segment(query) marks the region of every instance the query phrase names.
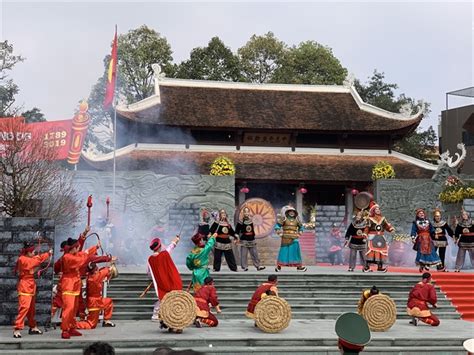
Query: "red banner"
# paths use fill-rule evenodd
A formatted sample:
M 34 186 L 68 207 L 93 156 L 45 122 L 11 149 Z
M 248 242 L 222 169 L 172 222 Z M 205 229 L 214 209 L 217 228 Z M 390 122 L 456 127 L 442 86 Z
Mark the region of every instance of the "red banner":
M 5 147 L 14 140 L 23 141 L 31 141 L 37 138 L 41 139 L 44 146 L 46 148 L 55 150 L 55 159 L 60 160 L 68 158 L 68 162 L 72 164 L 77 164 L 79 160 L 84 139 L 87 132 L 88 126 L 90 119 L 87 110 L 87 102 L 82 102 L 79 111 L 73 119 L 57 121 L 50 121 L 26 124 L 25 125 L 23 117 L 14 117 L 0 118 L 0 154 L 5 151 Z

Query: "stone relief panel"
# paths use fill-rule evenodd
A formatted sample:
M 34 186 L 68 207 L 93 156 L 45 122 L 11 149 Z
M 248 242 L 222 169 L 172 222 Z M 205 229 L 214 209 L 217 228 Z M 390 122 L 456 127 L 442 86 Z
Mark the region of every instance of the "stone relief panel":
M 182 239 L 173 257 L 176 263 L 184 264 L 186 255 L 192 247 L 190 239 L 198 221 L 199 208 L 205 207 L 211 210 L 226 209 L 230 217 L 234 216 L 235 204 L 235 177 L 225 177 L 201 175 L 180 175 L 176 176 L 160 175 L 147 171 L 116 172 L 116 181 L 115 198 L 113 194 L 113 177 L 111 172 L 93 172 L 79 171 L 75 173 L 74 183 L 79 195 L 84 202 L 84 206 L 88 195 L 93 195 L 93 204 L 91 216 L 92 231 L 99 234 L 106 250 L 119 257 L 120 263 L 143 265 L 149 253 L 148 244 L 153 237 L 161 237 L 166 245 L 180 230 Z M 77 226 L 73 234 L 77 234 L 85 226 L 87 209 L 84 207 L 83 218 L 84 223 Z M 107 219 L 106 197 L 111 199 L 109 218 Z

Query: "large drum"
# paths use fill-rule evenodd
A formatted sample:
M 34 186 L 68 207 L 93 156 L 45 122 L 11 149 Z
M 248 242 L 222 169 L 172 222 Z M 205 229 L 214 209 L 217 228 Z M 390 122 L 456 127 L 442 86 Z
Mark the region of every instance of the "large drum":
M 262 238 L 271 234 L 276 223 L 276 214 L 271 204 L 267 201 L 263 199 L 259 198 L 252 198 L 247 200 L 241 204 L 236 212 L 236 221 L 242 221 L 243 217 L 243 210 L 245 207 L 249 208 L 251 214 L 255 232 L 256 234 L 256 238 Z

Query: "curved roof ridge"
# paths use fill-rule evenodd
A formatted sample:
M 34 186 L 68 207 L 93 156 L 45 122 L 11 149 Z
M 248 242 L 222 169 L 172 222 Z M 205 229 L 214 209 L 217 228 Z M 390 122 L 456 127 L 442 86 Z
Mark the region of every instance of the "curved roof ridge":
M 364 102 L 353 85 L 349 86 L 341 85 L 318 85 L 296 84 L 251 83 L 200 80 L 167 78 L 163 78 L 155 82 L 155 94 L 143 100 L 127 105 L 118 105 L 117 110 L 124 113 L 131 112 L 142 111 L 161 104 L 160 86 L 179 87 L 213 88 L 241 90 L 276 91 L 303 92 L 349 94 L 350 93 L 360 110 L 390 119 L 401 121 L 411 121 L 421 119 L 424 109 L 424 105 L 415 115 L 407 115 L 400 113 L 391 112 Z

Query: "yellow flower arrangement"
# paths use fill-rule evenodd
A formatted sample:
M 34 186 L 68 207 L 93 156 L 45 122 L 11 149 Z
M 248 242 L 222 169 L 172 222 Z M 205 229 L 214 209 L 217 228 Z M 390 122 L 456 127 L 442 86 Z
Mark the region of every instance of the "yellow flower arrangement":
M 388 163 L 384 161 L 379 162 L 373 166 L 372 171 L 372 180 L 385 179 L 391 179 L 395 178 L 395 172 L 393 167 Z
M 234 164 L 231 159 L 228 158 L 224 156 L 221 156 L 216 158 L 213 162 L 211 166 L 210 175 L 218 176 L 222 176 L 235 175 L 236 169 Z
M 451 186 L 446 188 L 439 194 L 438 198 L 441 202 L 448 203 L 455 203 L 463 201 L 465 199 L 470 199 L 474 198 L 474 186 L 468 186 L 458 185 L 456 186 Z

